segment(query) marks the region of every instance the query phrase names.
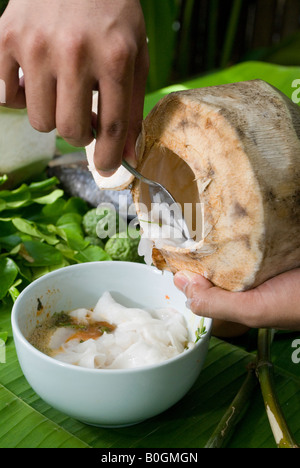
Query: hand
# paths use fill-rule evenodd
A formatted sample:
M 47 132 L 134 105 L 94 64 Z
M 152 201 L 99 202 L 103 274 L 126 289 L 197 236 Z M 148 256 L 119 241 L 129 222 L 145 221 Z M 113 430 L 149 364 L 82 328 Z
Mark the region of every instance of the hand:
M 86 146 L 93 140 L 92 124 L 96 127 L 98 136 L 95 152 L 95 165 L 101 174 L 108 176 L 118 168 L 123 156 L 135 163 L 135 144 L 141 128 L 145 89 L 148 72 L 148 54 L 143 13 L 138 0 L 50 0 L 11 0 L 0 21 L 0 78 L 6 82 L 6 106 L 14 108 L 27 108 L 31 125 L 40 132 L 49 132 L 56 128 L 61 136 L 74 146 Z M 94 90 L 99 90 L 98 120 L 92 113 L 92 95 Z M 19 67 L 23 69 L 24 79 L 19 81 Z
M 181 272 L 175 275 L 174 283 L 188 298 L 187 304 L 195 314 L 215 319 L 215 329 L 214 334 L 220 336 L 232 336 L 240 334 L 250 328 L 270 328 L 292 330 L 300 330 L 300 269 L 295 269 L 273 278 L 256 288 L 245 292 L 229 292 L 215 286 L 203 277 L 189 272 Z

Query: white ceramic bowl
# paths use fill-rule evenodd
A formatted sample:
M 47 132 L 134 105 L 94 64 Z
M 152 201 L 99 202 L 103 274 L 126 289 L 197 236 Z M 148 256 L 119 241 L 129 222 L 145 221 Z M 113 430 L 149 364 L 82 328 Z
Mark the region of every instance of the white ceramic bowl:
M 53 407 L 70 416 L 89 424 L 105 427 L 115 427 L 135 424 L 154 416 L 169 408 L 181 399 L 192 387 L 199 375 L 207 354 L 212 323 L 208 318 L 204 322 L 208 333 L 191 349 L 178 356 L 160 364 L 128 370 L 124 369 L 87 369 L 60 362 L 42 353 L 32 346 L 27 340 L 37 323 L 41 323 L 47 315 L 57 312 L 73 310 L 82 307 L 94 307 L 103 292 L 110 291 L 113 297 L 125 306 L 136 306 L 146 308 L 174 307 L 186 317 L 193 341 L 201 319 L 190 312 L 185 306 L 186 297 L 173 285 L 173 275 L 142 264 L 123 262 L 101 262 L 76 265 L 55 271 L 34 282 L 22 292 L 15 304 L 12 313 L 13 334 L 19 361 L 24 374 L 29 383 L 38 395 Z M 43 309 L 39 311 L 39 301 L 43 304 Z

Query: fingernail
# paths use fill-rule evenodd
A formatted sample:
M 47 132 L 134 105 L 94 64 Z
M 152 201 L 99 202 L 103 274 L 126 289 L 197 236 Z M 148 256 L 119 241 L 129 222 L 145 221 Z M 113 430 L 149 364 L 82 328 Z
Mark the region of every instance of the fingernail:
M 100 175 L 100 176 L 108 178 L 113 176 L 116 173 L 117 169 L 113 170 L 109 170 L 105 171 L 101 170 L 97 170 Z
M 189 284 L 197 279 L 198 275 L 195 274 L 195 273 L 188 271 L 181 271 L 175 275 L 175 284 L 177 288 L 184 292 Z

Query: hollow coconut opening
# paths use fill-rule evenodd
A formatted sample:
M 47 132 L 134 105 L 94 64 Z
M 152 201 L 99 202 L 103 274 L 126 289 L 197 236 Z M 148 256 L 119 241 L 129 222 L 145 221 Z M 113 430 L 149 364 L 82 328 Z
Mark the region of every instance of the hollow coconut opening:
M 186 223 L 191 239 L 198 244 L 202 239 L 202 215 L 201 204 L 195 174 L 189 165 L 175 153 L 169 149 L 165 147 L 155 145 L 149 153 L 147 158 L 141 166 L 141 171 L 144 176 L 161 184 L 167 189 L 181 208 L 182 215 Z M 145 208 L 148 214 L 152 211 L 153 205 L 151 201 L 148 186 L 142 182 L 139 187 L 139 198 L 138 202 L 141 219 L 142 220 Z M 173 240 L 166 238 L 166 240 Z M 179 239 L 178 245 L 181 239 Z
M 153 249 L 166 249 L 170 251 L 184 253 L 198 250 L 203 246 L 204 228 L 204 205 L 201 201 L 196 177 L 192 167 L 177 154 L 168 148 L 159 144 L 154 144 L 144 160 L 139 167 L 140 172 L 146 177 L 159 183 L 166 188 L 173 197 L 178 205 L 169 207 L 161 204 L 158 200 L 153 202 L 150 197 L 149 188 L 147 184 L 136 181 L 134 190 L 136 206 L 142 234 L 139 249 L 139 254 L 144 257 L 147 264 L 151 264 Z M 184 222 L 189 235 L 188 240 L 182 236 L 181 228 Z M 175 229 L 170 222 L 170 210 L 175 215 Z

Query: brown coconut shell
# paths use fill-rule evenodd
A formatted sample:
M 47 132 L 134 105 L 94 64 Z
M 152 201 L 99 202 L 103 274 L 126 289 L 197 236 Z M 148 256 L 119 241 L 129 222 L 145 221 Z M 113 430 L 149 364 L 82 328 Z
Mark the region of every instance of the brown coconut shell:
M 201 274 L 218 286 L 231 291 L 242 291 L 252 288 L 281 273 L 300 266 L 300 108 L 279 91 L 264 81 L 256 80 L 228 85 L 176 92 L 164 97 L 155 107 L 145 120 L 137 149 L 139 162 L 138 169 L 142 174 L 165 185 L 179 203 L 193 203 L 195 216 L 201 202 L 203 207 L 204 237 L 195 251 L 168 246 L 153 250 L 153 262 L 160 269 L 175 273 L 181 270 L 188 270 Z M 133 198 L 139 215 L 141 203 L 150 204 L 146 186 L 136 179 L 133 186 Z

